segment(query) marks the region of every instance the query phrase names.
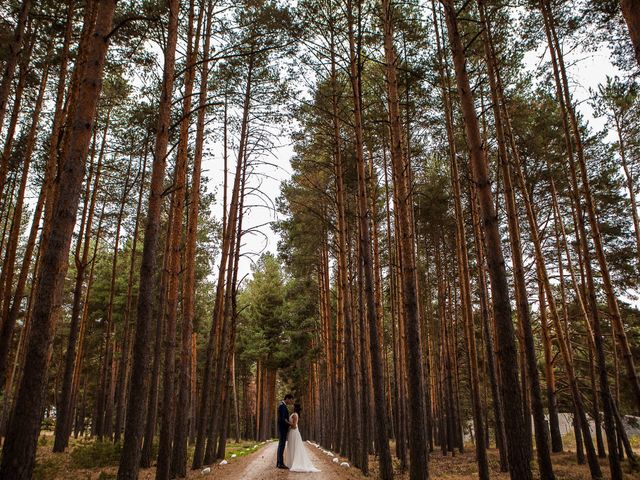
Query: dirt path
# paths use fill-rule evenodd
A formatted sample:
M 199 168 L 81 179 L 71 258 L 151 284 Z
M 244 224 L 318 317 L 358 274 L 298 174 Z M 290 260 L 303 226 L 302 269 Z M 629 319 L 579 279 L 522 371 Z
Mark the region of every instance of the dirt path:
M 283 480 L 287 479 L 298 480 L 334 480 L 357 479 L 364 478 L 359 470 L 352 467 L 344 468 L 332 462 L 332 458 L 310 444 L 305 442 L 305 446 L 315 466 L 320 469 L 321 473 L 298 473 L 275 469 L 277 442 L 270 442 L 257 451 L 247 456 L 232 461 L 226 465 L 212 467 L 209 474 L 201 474 L 201 478 L 209 478 L 219 480 Z M 346 461 L 340 458 L 340 462 Z

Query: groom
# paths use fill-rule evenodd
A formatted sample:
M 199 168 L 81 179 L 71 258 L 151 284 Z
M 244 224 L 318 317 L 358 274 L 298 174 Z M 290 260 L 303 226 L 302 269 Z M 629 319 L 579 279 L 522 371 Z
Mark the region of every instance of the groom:
M 277 453 L 277 468 L 284 469 L 289 469 L 284 463 L 283 456 L 287 439 L 287 435 L 290 427 L 288 406 L 293 405 L 293 396 L 290 394 L 286 394 L 283 400 L 278 407 L 278 421 L 279 441 Z

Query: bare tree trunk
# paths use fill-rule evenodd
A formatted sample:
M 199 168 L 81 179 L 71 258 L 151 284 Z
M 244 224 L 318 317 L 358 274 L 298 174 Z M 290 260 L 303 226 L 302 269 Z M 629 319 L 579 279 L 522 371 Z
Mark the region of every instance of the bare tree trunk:
M 167 272 L 167 268 L 163 268 L 160 275 L 156 306 L 154 312 L 156 318 L 154 346 L 153 353 L 153 363 L 151 373 L 150 382 L 151 382 L 146 414 L 144 434 L 140 463 L 140 468 L 150 468 L 152 460 L 154 438 L 156 433 L 158 410 L 158 405 L 160 389 L 160 374 L 162 358 L 162 348 L 165 320 Z M 169 243 L 167 242 L 164 249 L 163 266 L 166 265 L 168 258 L 167 248 Z M 168 224 L 171 225 L 171 217 Z
M 621 0 L 620 3 L 623 16 L 627 24 L 631 40 L 635 53 L 635 57 L 640 67 L 640 6 L 635 0 Z
M 143 195 L 145 188 L 145 181 L 148 150 L 147 151 L 148 144 L 145 140 L 145 143 L 142 164 L 139 171 L 140 185 L 137 203 L 135 222 L 132 238 L 131 252 L 128 281 L 127 289 L 126 304 L 124 315 L 124 325 L 122 353 L 119 364 L 118 371 L 116 414 L 114 428 L 114 442 L 119 442 L 121 436 L 127 397 L 129 372 L 131 352 L 131 313 L 133 306 L 133 293 L 132 295 L 137 254 L 137 247 Z
M 475 331 L 471 299 L 471 289 L 467 251 L 467 246 L 461 198 L 460 177 L 457 160 L 455 153 L 455 145 L 451 155 L 451 178 L 453 186 L 453 192 L 456 223 L 456 251 L 463 320 L 467 347 L 467 354 L 469 362 L 470 377 L 469 381 L 471 389 L 476 453 L 476 460 L 478 464 L 479 478 L 484 479 L 489 479 L 489 471 L 485 440 L 484 423 L 481 408 L 480 389 Z
M 470 157 L 470 167 L 473 180 L 477 185 L 480 210 L 485 232 L 487 263 L 492 287 L 494 316 L 498 332 L 499 362 L 502 379 L 501 388 L 503 400 L 510 399 L 503 404 L 504 409 L 511 479 L 531 479 L 530 452 L 527 447 L 528 443 L 523 436 L 526 431 L 522 411 L 522 393 L 517 370 L 517 354 L 506 273 L 496 214 L 485 155 L 483 149 L 473 98 L 465 63 L 465 55 L 457 24 L 456 11 L 453 0 L 443 0 L 455 70 Z
M 156 252 L 159 235 L 161 206 L 164 189 L 163 183 L 165 172 L 173 88 L 178 19 L 180 0 L 168 0 L 169 20 L 164 58 L 164 69 L 156 135 L 150 192 L 140 273 L 136 328 L 134 344 L 130 394 L 127 409 L 123 449 L 118 472 L 118 480 L 137 480 L 140 461 L 142 441 L 146 416 L 147 397 L 149 390 L 149 362 L 151 327 L 153 311 L 153 290 L 156 266 Z
M 541 478 L 551 480 L 555 478 L 551 461 L 548 431 L 543 407 L 534 341 L 527 294 L 518 215 L 512 183 L 502 112 L 504 101 L 497 82 L 496 75 L 498 67 L 494 49 L 491 26 L 485 14 L 485 6 L 483 0 L 478 0 L 481 21 L 485 24 L 484 47 L 492 99 L 498 148 L 503 177 L 505 202 L 507 213 L 516 296 L 517 311 L 523 335 L 523 346 L 527 376 L 530 386 L 531 405 L 535 427 L 536 450 Z
M 401 261 L 401 275 L 404 311 L 406 318 L 407 339 L 406 362 L 410 369 L 409 382 L 409 397 L 418 404 L 410 409 L 408 418 L 410 435 L 409 443 L 410 461 L 410 476 L 411 480 L 428 479 L 428 455 L 425 437 L 425 412 L 423 405 L 424 398 L 420 321 L 417 303 L 417 293 L 414 226 L 411 220 L 410 165 L 406 164 L 402 144 L 402 131 L 399 100 L 397 89 L 396 65 L 397 59 L 393 44 L 393 33 L 392 14 L 390 3 L 384 0 L 383 4 L 385 40 L 385 50 L 387 89 L 391 140 L 391 154 L 394 188 L 398 201 L 396 205 L 396 216 L 399 228 L 397 235 Z M 354 77 L 354 47 L 352 41 L 351 45 L 352 69 L 351 76 Z M 358 103 L 355 108 L 356 114 L 356 130 L 362 121 L 358 118 L 359 112 Z M 348 22 L 352 31 L 352 22 Z
M 553 358 L 554 360 L 551 338 L 548 323 L 544 286 L 539 281 L 539 301 L 540 319 L 544 352 L 546 385 L 549 417 L 549 422 L 551 437 L 551 448 L 554 453 L 563 451 L 562 437 L 559 426 L 556 383 Z
M 582 141 L 575 109 L 572 104 L 563 57 L 559 47 L 553 16 L 548 0 L 542 0 L 543 17 L 545 21 L 545 28 L 550 49 L 555 49 L 555 54 L 552 59 L 557 86 L 558 99 L 563 103 L 562 113 L 568 117 L 575 144 L 575 149 L 582 187 L 582 192 L 585 204 L 595 251 L 607 300 L 608 307 L 622 353 L 623 358 L 627 371 L 627 377 L 636 401 L 636 411 L 640 413 L 640 381 L 634 363 L 633 357 L 622 321 L 616 296 L 613 287 L 601 237 L 600 228 L 593 198 L 592 196 Z M 576 197 L 579 221 L 581 217 L 581 206 L 579 201 Z M 569 165 L 573 172 L 575 166 L 573 158 Z M 610 415 L 605 412 L 605 416 Z
M 131 158 L 125 175 L 125 184 L 117 216 L 115 237 L 113 251 L 109 292 L 107 307 L 105 341 L 101 381 L 101 387 L 98 399 L 98 419 L 97 434 L 100 441 L 104 435 L 111 440 L 113 428 L 112 418 L 114 402 L 113 364 L 115 356 L 115 321 L 113 317 L 113 310 L 116 292 L 116 279 L 122 224 L 126 202 L 132 185 L 128 184 L 131 171 Z
M 0 478 L 20 480 L 31 478 L 34 466 L 37 438 L 39 433 L 45 382 L 48 368 L 50 347 L 56 321 L 59 311 L 69 251 L 83 179 L 85 159 L 89 148 L 98 98 L 101 90 L 103 70 L 116 0 L 102 0 L 98 7 L 98 14 L 93 33 L 88 42 L 87 63 L 79 83 L 77 98 L 77 108 L 73 109 L 71 127 L 67 130 L 61 158 L 63 167 L 61 172 L 56 202 L 51 205 L 51 219 L 56 228 L 51 230 L 42 246 L 42 260 L 41 267 L 35 286 L 36 291 L 32 313 L 32 328 L 25 360 L 24 375 L 21 381 L 0 464 Z
M 4 292 L 2 300 L 2 311 L 0 333 L 0 385 L 4 385 L 10 347 L 16 318 L 15 315 L 10 315 L 11 309 L 12 289 L 16 255 L 22 218 L 25 193 L 32 156 L 35 145 L 39 119 L 42 107 L 49 70 L 47 63 L 32 116 L 32 123 L 27 137 L 25 150 L 23 158 L 23 169 L 17 194 L 16 202 L 14 206 L 8 242 L 6 248 L 2 271 L 4 283 L 0 282 L 0 289 L 4 285 Z M 24 287 L 24 281 L 20 287 L 20 276 L 16 295 L 23 296 L 21 291 Z M 31 258 L 25 256 L 24 260 L 28 265 Z M 38 215 L 37 223 L 41 220 Z
M 219 335 L 217 340 L 218 348 L 218 354 L 213 377 L 207 413 L 209 415 L 206 447 L 204 451 L 204 464 L 211 464 L 215 459 L 217 438 L 220 431 L 222 407 L 221 401 L 224 391 L 223 385 L 227 353 L 230 348 L 228 330 L 232 324 L 231 312 L 233 293 L 233 283 L 235 263 L 236 247 L 239 247 L 244 189 L 247 163 L 251 101 L 255 60 L 253 45 L 251 48 L 248 61 L 248 69 L 246 81 L 238 156 L 234 184 L 227 223 L 225 227 L 225 238 L 223 242 L 227 243 L 228 253 L 226 279 L 222 278 L 222 290 L 214 308 L 215 319 L 213 323 L 220 326 Z M 219 414 L 216 418 L 214 414 L 214 407 Z M 220 272 L 224 272 L 223 266 Z
M 368 206 L 368 198 L 361 117 L 360 92 L 360 68 L 356 61 L 353 34 L 353 28 L 350 21 L 351 80 L 355 107 L 356 151 L 358 186 L 358 211 L 361 266 L 363 277 L 364 301 L 366 301 L 366 323 L 362 317 L 361 324 L 361 340 L 365 338 L 365 329 L 368 322 L 368 333 L 372 341 L 369 346 L 371 355 L 372 378 L 377 427 L 376 432 L 376 441 L 380 466 L 380 477 L 386 480 L 393 477 L 391 457 L 387 435 L 387 417 L 384 392 L 384 382 L 382 362 L 382 357 L 380 352 L 377 311 L 374 290 L 374 275 L 371 251 L 370 222 L 370 212 Z M 361 447 L 363 451 L 360 463 L 364 473 L 368 473 L 368 451 L 369 447 L 366 428 L 362 431 L 365 435 Z M 362 425 L 368 423 L 367 399 L 366 391 L 368 388 L 366 382 L 362 384 Z M 366 359 L 366 342 L 361 344 L 361 355 Z M 361 371 L 364 379 L 366 370 Z
M 85 198 L 85 211 L 88 203 L 88 211 L 85 224 L 84 210 L 80 230 L 84 236 L 78 239 L 75 256 L 76 276 L 68 338 L 62 389 L 60 396 L 60 401 L 57 407 L 56 431 L 53 452 L 62 452 L 67 448 L 70 432 L 72 413 L 71 395 L 76 358 L 76 345 L 78 340 L 80 320 L 82 309 L 83 286 L 90 246 L 91 231 L 97 196 L 99 190 L 101 171 L 108 126 L 108 117 L 104 132 L 101 148 L 92 184 L 91 171 L 87 183 Z M 94 142 L 93 153 L 95 154 L 96 145 L 94 132 Z M 92 192 L 89 200 L 89 192 Z
M 8 54 L 6 58 L 5 68 L 0 85 L 0 133 L 2 133 L 2 128 L 4 124 L 4 118 L 7 108 L 11 86 L 20 51 L 23 43 L 25 29 L 32 4 L 32 0 L 24 0 L 21 5 L 15 29 L 11 39 L 8 43 Z M 5 184 L 7 167 L 3 163 L 0 167 L 0 190 Z
M 187 436 L 190 423 L 196 419 L 190 417 L 190 403 L 196 401 L 191 396 L 191 385 L 192 341 L 195 312 L 195 268 L 196 248 L 200 195 L 201 165 L 203 151 L 208 73 L 208 60 L 204 61 L 201 75 L 196 138 L 193 170 L 189 200 L 185 253 L 185 270 L 183 282 L 183 299 L 182 348 L 180 360 L 180 374 L 173 456 L 171 471 L 174 476 L 185 477 L 187 473 Z M 190 102 L 186 99 L 191 97 L 196 70 L 191 68 L 186 71 L 185 88 L 184 114 L 187 118 L 183 119 L 181 127 L 181 139 L 178 155 L 182 152 L 180 148 L 184 148 L 184 155 L 187 155 L 189 121 L 188 123 L 188 113 L 191 109 Z M 194 43 L 189 45 L 186 62 L 191 66 L 197 59 L 204 5 L 200 8 Z M 205 59 L 208 58 L 213 10 L 213 2 L 208 2 L 204 50 Z M 189 38 L 193 38 L 193 0 L 190 7 Z
M 27 48 L 21 53 L 20 69 L 14 97 L 14 101 L 3 148 L 0 159 L 0 197 L 4 188 L 11 154 L 16 131 L 22 108 L 22 102 L 29 72 L 29 64 L 32 52 L 35 45 L 35 34 L 28 32 L 27 41 Z M 0 212 L 6 211 L 9 216 L 9 207 L 12 203 L 6 203 L 3 201 L 0 205 Z M 0 286 L 4 286 L 5 271 L 3 267 L 0 279 Z
M 640 218 L 638 212 L 638 205 L 636 199 L 632 175 L 628 165 L 626 148 L 620 123 L 617 117 L 616 120 L 616 127 L 620 152 L 621 162 L 625 175 L 626 184 L 630 200 L 632 218 L 635 232 L 638 267 L 640 272 Z
M 212 386 L 212 377 L 217 374 L 214 363 L 216 352 L 220 352 L 219 344 L 223 337 L 222 331 L 224 315 L 225 289 L 225 280 L 226 270 L 229 263 L 229 257 L 233 255 L 233 247 L 235 239 L 234 230 L 229 228 L 232 224 L 235 228 L 237 221 L 237 213 L 246 146 L 246 140 L 249 116 L 254 57 L 252 52 L 249 57 L 249 67 L 246 80 L 243 111 L 242 129 L 234 182 L 228 217 L 224 226 L 224 232 L 220 263 L 217 281 L 216 294 L 212 323 L 208 341 L 197 421 L 197 434 L 192 469 L 197 469 L 212 456 L 212 449 L 206 456 L 207 439 L 213 434 L 211 424 L 217 420 L 210 418 L 211 403 L 215 397 L 212 392 L 216 386 Z M 218 361 L 222 358 L 218 355 Z
M 583 402 L 574 369 L 572 355 L 559 316 L 553 292 L 550 285 L 541 245 L 536 217 L 532 206 L 533 202 L 530 194 L 527 189 L 524 176 L 518 155 L 514 152 L 514 160 L 519 186 L 525 200 L 525 205 L 534 251 L 538 273 L 543 284 L 556 332 L 558 342 L 564 362 L 572 397 L 576 422 L 575 427 L 580 429 L 583 433 L 591 472 L 593 478 L 601 478 L 600 468 L 591 437 Z
M 180 135 L 173 182 L 171 204 L 172 214 L 168 240 L 168 270 L 166 312 L 166 327 L 164 357 L 163 390 L 161 425 L 156 474 L 156 480 L 168 480 L 174 476 L 176 472 L 172 470 L 172 457 L 174 450 L 172 443 L 174 439 L 176 422 L 175 381 L 176 359 L 176 340 L 180 274 L 182 270 L 181 258 L 182 240 L 186 186 L 190 116 L 195 70 L 192 65 L 197 57 L 197 49 L 193 46 L 199 41 L 193 37 L 195 0 L 190 0 L 188 22 L 185 86 L 183 105 L 183 115 L 180 125 Z M 182 423 L 180 433 L 180 445 L 174 448 L 182 457 L 176 460 L 186 469 L 186 425 Z M 191 332 L 186 327 L 187 343 L 187 364 L 184 373 L 188 378 Z M 189 383 L 187 377 L 187 388 L 183 391 L 188 405 Z M 175 467 L 179 468 L 176 462 Z
M 74 368 L 72 376 L 70 398 L 69 403 L 71 406 L 69 411 L 72 412 L 75 404 L 77 395 L 79 390 L 82 368 L 84 357 L 84 341 L 89 314 L 89 298 L 90 300 L 93 285 L 95 266 L 97 261 L 96 257 L 103 231 L 103 221 L 105 217 L 104 213 L 107 200 L 103 200 L 94 241 L 92 258 L 90 262 L 91 267 L 89 271 L 86 290 L 84 294 L 84 298 L 77 343 L 78 347 L 75 355 Z M 68 416 L 70 421 L 72 413 Z M 95 421 L 92 427 L 95 428 Z
M 462 209 L 460 183 L 452 123 L 448 90 L 445 86 L 444 68 L 437 24 L 436 14 L 434 9 L 434 21 L 436 25 L 436 31 L 439 56 L 439 63 L 443 95 L 443 101 L 447 126 L 447 134 L 450 158 L 456 223 L 456 251 L 462 303 L 465 333 L 467 341 L 467 352 L 469 357 L 470 379 L 472 394 L 474 429 L 479 441 L 476 442 L 476 455 L 480 478 L 489 478 L 488 464 L 486 450 L 483 419 L 482 417 L 479 390 L 479 379 L 477 357 L 471 300 L 471 288 L 468 263 L 466 239 Z
M 354 322 L 352 317 L 351 296 L 349 286 L 347 261 L 348 249 L 348 228 L 346 214 L 346 194 L 344 186 L 344 161 L 342 151 L 340 128 L 340 118 L 338 110 L 338 82 L 336 69 L 335 53 L 332 46 L 331 80 L 332 84 L 332 109 L 334 152 L 335 180 L 337 211 L 337 238 L 338 288 L 339 300 L 338 307 L 341 326 L 337 330 L 343 334 L 344 354 L 344 360 L 346 364 L 346 389 L 348 389 L 346 411 L 349 412 L 346 421 L 347 428 L 343 429 L 345 437 L 343 442 L 339 442 L 341 452 L 349 452 L 354 442 L 354 436 L 357 432 L 356 419 L 356 407 L 354 351 L 353 347 L 352 328 Z

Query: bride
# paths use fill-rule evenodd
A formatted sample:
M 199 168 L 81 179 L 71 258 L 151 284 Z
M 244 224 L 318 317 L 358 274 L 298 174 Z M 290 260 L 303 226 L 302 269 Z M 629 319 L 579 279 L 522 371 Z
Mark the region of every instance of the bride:
M 321 472 L 312 463 L 308 455 L 299 430 L 298 425 L 301 408 L 300 404 L 294 404 L 294 413 L 290 414 L 289 421 L 291 427 L 288 433 L 287 440 L 287 447 L 285 453 L 285 463 L 289 466 L 289 470 L 293 472 Z

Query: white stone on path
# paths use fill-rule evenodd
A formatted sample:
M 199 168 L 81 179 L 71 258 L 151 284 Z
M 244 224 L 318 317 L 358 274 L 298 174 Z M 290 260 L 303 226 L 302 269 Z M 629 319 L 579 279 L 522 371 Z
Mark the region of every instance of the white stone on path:
M 337 464 L 339 463 L 339 459 L 334 457 L 332 461 L 332 462 Z
M 205 475 L 210 473 L 211 472 L 211 468 L 209 467 L 207 467 L 205 468 L 201 471 L 202 476 L 203 475 Z
M 232 454 L 231 457 L 231 458 L 235 458 L 238 456 L 236 454 Z
M 228 463 L 228 461 L 226 460 L 222 460 L 219 465 L 224 466 L 222 465 L 227 465 Z
M 345 462 L 342 462 L 340 465 L 341 467 L 346 468 L 350 468 L 350 467 L 349 463 Z

